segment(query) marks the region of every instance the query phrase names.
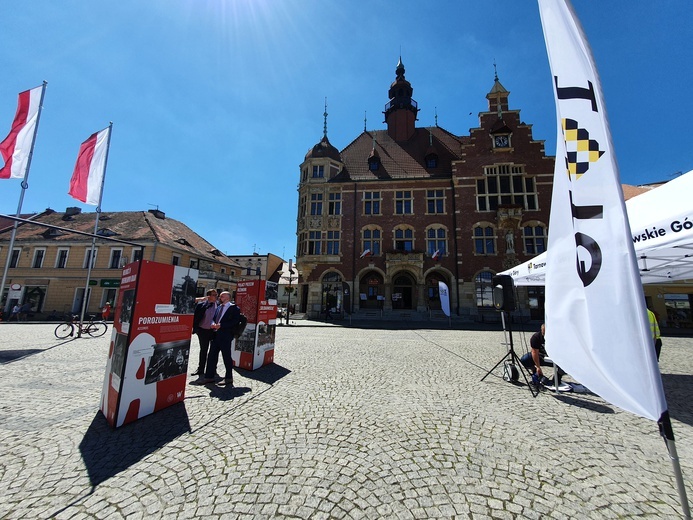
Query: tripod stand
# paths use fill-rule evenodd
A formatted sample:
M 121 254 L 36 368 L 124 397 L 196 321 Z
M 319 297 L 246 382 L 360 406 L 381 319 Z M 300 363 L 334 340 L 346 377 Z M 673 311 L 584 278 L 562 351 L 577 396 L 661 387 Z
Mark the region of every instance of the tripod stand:
M 481 380 L 482 381 L 492 372 L 505 361 L 507 360 L 514 364 L 522 375 L 528 388 L 532 394 L 533 398 L 537 396 L 539 392 L 534 389 L 527 377 L 526 371 L 515 351 L 513 341 L 511 320 L 509 318 L 507 326 L 507 331 L 509 335 L 509 342 L 507 343 L 509 347 L 508 351 L 486 374 Z M 505 315 L 505 311 L 501 311 L 501 318 L 504 330 L 506 330 Z

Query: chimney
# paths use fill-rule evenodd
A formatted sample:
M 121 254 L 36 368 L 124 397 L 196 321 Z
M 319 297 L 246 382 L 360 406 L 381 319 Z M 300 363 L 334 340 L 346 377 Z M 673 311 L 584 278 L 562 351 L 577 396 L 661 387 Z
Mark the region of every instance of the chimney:
M 164 212 L 159 210 L 160 209 L 149 209 L 148 212 L 153 214 L 156 218 L 163 220 L 165 220 L 165 214 Z

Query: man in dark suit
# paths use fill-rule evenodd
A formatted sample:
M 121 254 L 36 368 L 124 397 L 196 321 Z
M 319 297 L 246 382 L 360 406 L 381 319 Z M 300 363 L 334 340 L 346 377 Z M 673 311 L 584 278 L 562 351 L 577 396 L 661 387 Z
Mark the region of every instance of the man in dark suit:
M 230 302 L 231 295 L 226 290 L 219 295 L 220 303 L 216 311 L 211 328 L 215 333 L 207 359 L 205 375 L 189 384 L 202 385 L 217 382 L 215 375 L 219 354 L 221 352 L 226 371 L 223 383 L 229 387 L 233 387 L 233 362 L 231 352 L 231 347 L 234 336 L 235 329 L 239 322 L 241 313 L 240 308 Z
M 194 310 L 193 327 L 193 333 L 197 334 L 200 347 L 199 361 L 197 369 L 191 375 L 203 376 L 205 372 L 206 362 L 210 343 L 214 336 L 215 332 L 211 327 L 217 306 L 217 290 L 211 289 L 206 292 L 206 299 L 197 303 Z

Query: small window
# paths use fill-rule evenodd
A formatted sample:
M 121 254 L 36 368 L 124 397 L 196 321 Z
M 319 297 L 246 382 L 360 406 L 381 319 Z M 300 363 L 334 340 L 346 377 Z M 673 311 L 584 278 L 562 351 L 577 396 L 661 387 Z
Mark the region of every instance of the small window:
M 109 263 L 109 269 L 119 269 L 121 266 L 121 261 L 123 249 L 119 248 L 117 249 L 111 249 L 111 257 Z
M 328 215 L 341 215 L 341 193 L 330 193 L 329 196 Z
M 311 205 L 310 214 L 314 216 L 322 215 L 322 207 L 323 195 L 320 193 L 311 194 Z
M 445 207 L 444 190 L 440 189 L 436 190 L 427 190 L 426 194 L 427 198 L 427 214 L 441 214 L 445 212 Z
M 380 204 L 381 200 L 380 196 L 380 192 L 364 192 L 363 197 L 363 211 L 365 215 L 380 215 Z
M 34 256 L 32 264 L 32 268 L 36 268 L 37 269 L 42 268 L 43 262 L 45 256 L 45 252 L 46 252 L 45 248 L 37 248 L 34 252 Z
M 408 191 L 395 191 L 395 214 L 413 214 L 413 201 L 412 192 L 407 190 Z
M 176 266 L 180 265 L 180 256 L 174 254 L 172 257 L 172 265 Z
M 83 268 L 89 268 L 90 264 L 90 258 L 91 260 L 91 267 L 94 268 L 96 264 L 97 255 L 98 251 L 98 248 L 94 248 L 94 250 L 93 259 L 91 256 L 91 250 L 90 248 L 85 251 L 85 257 L 83 265 Z
M 58 249 L 55 267 L 61 269 L 66 268 L 68 259 L 69 249 L 60 248 L 62 249 Z
M 14 248 L 11 255 L 10 266 L 8 267 L 13 268 L 17 268 L 18 266 L 21 250 L 20 248 Z
M 340 241 L 339 243 L 340 235 L 340 231 L 327 231 L 327 238 L 326 245 L 327 249 L 326 254 L 331 255 L 339 255 L 339 249 Z
M 495 242 L 496 240 L 494 228 L 491 226 L 478 226 L 474 228 L 474 237 L 475 253 L 478 255 L 484 255 L 495 254 Z

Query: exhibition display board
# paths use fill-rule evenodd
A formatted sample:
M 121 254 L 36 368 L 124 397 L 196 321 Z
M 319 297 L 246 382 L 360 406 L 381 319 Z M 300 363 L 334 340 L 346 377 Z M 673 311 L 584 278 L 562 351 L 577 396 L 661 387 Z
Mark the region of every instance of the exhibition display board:
M 118 427 L 184 400 L 198 272 L 194 269 L 148 261 L 138 261 L 127 265 L 123 269 L 119 294 L 115 310 L 112 335 L 106 367 L 101 400 L 101 410 L 112 427 Z
M 260 367 L 273 362 L 277 317 L 277 284 L 263 280 L 249 280 L 237 282 L 236 303 L 249 321 L 242 336 L 234 341 L 232 352 L 234 363 L 237 367 L 248 370 L 254 370 Z

